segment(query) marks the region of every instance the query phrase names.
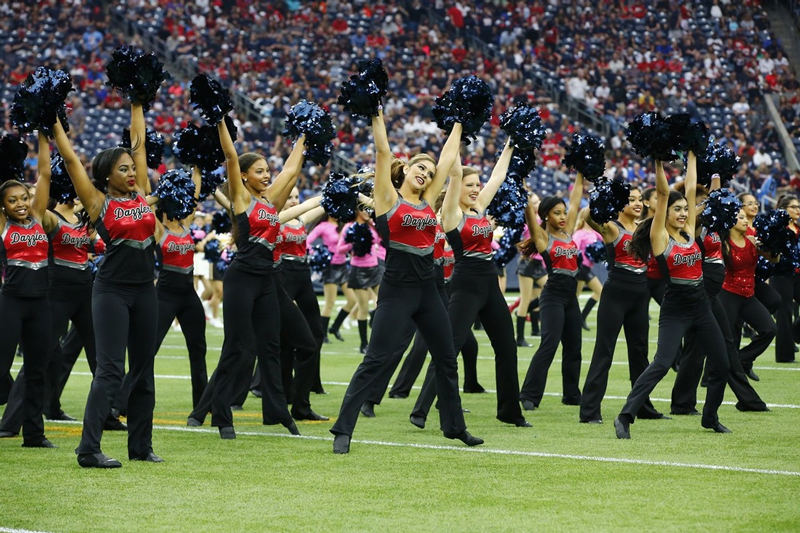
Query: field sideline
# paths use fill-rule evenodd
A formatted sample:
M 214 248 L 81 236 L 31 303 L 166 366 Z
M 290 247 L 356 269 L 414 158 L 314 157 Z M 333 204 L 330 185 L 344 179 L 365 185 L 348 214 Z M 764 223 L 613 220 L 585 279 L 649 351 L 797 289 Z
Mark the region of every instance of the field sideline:
M 59 450 L 21 449 L 21 438 L 0 439 L 0 468 L 5 476 L 0 488 L 0 532 L 167 531 L 352 531 L 409 530 L 434 531 L 613 531 L 800 531 L 800 387 L 800 364 L 775 364 L 772 348 L 756 362 L 755 370 L 762 380 L 754 385 L 773 412 L 740 414 L 733 406 L 735 399 L 728 390 L 719 417 L 734 433 L 721 436 L 700 428 L 699 417 L 678 417 L 665 421 L 636 421 L 630 442 L 616 440 L 612 422 L 629 390 L 624 341 L 619 343 L 603 407 L 604 425 L 578 424 L 578 408 L 560 404 L 560 353 L 551 369 L 546 395 L 539 410 L 525 413 L 533 428 L 513 428 L 494 420 L 495 394 L 462 395 L 469 431 L 487 440 L 483 447 L 471 448 L 443 438 L 433 415 L 423 431 L 407 422 L 416 392 L 407 400 L 384 399 L 374 419 L 360 418 L 349 456 L 332 455 L 330 422 L 298 422 L 302 437 L 292 437 L 281 427 L 260 425 L 260 400 L 250 396 L 242 411 L 235 412 L 237 441 L 221 441 L 214 427 L 186 428 L 185 421 L 191 407 L 188 363 L 181 333 L 170 332 L 156 360 L 157 398 L 153 449 L 166 460 L 162 465 L 128 462 L 125 434 L 105 433 L 103 451 L 123 462 L 123 469 L 104 471 L 79 469 L 73 451 L 79 441 L 80 423 L 47 423 L 47 435 Z M 343 330 L 346 341 L 325 345 L 322 366 L 327 395 L 312 395 L 313 410 L 335 418 L 349 378 L 360 361 L 357 329 Z M 63 410 L 80 419 L 91 378 L 85 360 L 81 358 L 64 393 Z M 492 351 L 484 332 L 475 332 L 480 343 L 479 380 L 488 389 L 494 389 Z M 222 330 L 208 328 L 208 373 L 215 368 L 222 340 Z M 673 372 L 652 394 L 655 407 L 668 414 Z M 583 343 L 583 380 L 593 348 L 595 312 Z M 519 349 L 519 373 L 523 377 L 535 349 Z M 657 306 L 651 306 L 651 356 L 655 349 Z

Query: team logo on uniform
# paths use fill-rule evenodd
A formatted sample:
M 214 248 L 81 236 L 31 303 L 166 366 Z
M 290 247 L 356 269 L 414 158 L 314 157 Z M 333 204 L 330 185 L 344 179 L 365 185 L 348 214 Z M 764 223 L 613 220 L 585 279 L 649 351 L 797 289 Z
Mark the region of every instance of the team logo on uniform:
M 493 231 L 490 225 L 472 224 L 472 236 L 481 236 L 485 238 L 491 238 Z
M 87 246 L 92 242 L 91 238 L 85 235 L 78 236 L 69 234 L 70 233 L 63 233 L 61 243 L 63 245 L 70 245 L 76 248 L 84 248 L 82 247 Z
M 278 225 L 280 222 L 279 215 L 270 211 L 266 209 L 259 209 L 257 212 L 257 220 L 266 220 L 272 225 Z
M 297 234 L 293 233 L 287 233 L 283 235 L 283 240 L 286 242 L 293 242 L 299 244 L 305 242 L 307 235 L 304 233 Z
M 579 251 L 576 247 L 569 247 L 565 248 L 560 246 L 556 246 L 553 251 L 555 258 L 562 257 L 566 257 L 567 259 L 571 259 L 578 255 Z
M 114 209 L 114 216 L 116 221 L 129 217 L 137 221 L 142 220 L 145 215 L 152 212 L 149 206 L 141 205 L 136 207 L 128 209 L 122 207 L 118 207 Z
M 40 242 L 46 242 L 48 237 L 44 234 L 37 231 L 36 233 L 27 234 L 19 233 L 15 232 L 10 235 L 10 240 L 9 245 L 15 245 L 20 243 L 24 243 L 29 247 L 34 247 Z
M 690 267 L 694 266 L 697 262 L 701 260 L 702 256 L 700 251 L 689 254 L 685 254 L 677 253 L 674 255 L 673 262 L 674 266 L 686 265 Z
M 180 255 L 186 255 L 189 251 L 194 249 L 195 245 L 189 242 L 184 243 L 180 243 L 172 241 L 167 244 L 167 252 L 175 253 L 176 252 Z
M 402 226 L 407 227 L 412 227 L 419 231 L 423 231 L 426 227 L 435 226 L 438 224 L 436 218 L 428 216 L 420 217 L 416 217 L 410 214 L 404 214 L 402 218 Z

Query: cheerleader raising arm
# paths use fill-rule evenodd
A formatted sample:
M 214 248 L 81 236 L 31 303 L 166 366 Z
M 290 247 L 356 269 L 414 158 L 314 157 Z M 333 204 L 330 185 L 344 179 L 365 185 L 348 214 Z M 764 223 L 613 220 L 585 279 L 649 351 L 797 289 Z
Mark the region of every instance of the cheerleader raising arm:
M 508 170 L 513 154 L 514 148 L 510 143 L 510 138 L 506 143 L 500 157 L 497 162 L 493 170 L 489 180 L 479 193 L 477 200 L 476 208 L 481 212 L 486 210 L 506 178 Z
M 305 159 L 304 153 L 305 149 L 305 136 L 300 136 L 296 142 L 294 147 L 283 168 L 276 178 L 266 190 L 267 198 L 275 207 L 279 211 L 281 210 L 293 188 L 302 169 Z
M 130 130 L 131 144 L 131 154 L 134 162 L 136 177 L 136 191 L 145 196 L 150 193 L 151 186 L 148 178 L 146 148 L 145 149 L 146 129 L 143 108 L 141 104 L 131 103 L 131 126 Z
M 665 175 L 662 162 L 658 160 L 655 161 L 656 171 L 656 187 L 657 199 L 655 212 L 650 230 L 650 238 L 652 249 L 652 255 L 657 256 L 663 254 L 666 249 L 668 242 L 668 235 L 665 224 L 666 222 L 670 188 Z M 692 199 L 688 202 L 691 206 L 694 201 L 694 191 L 695 185 L 687 182 L 686 187 L 686 193 L 692 195 Z M 686 206 L 673 204 L 673 209 L 686 209 Z
M 40 221 L 45 231 L 49 234 L 58 224 L 57 218 L 51 211 L 47 210 L 51 181 L 50 149 L 49 141 L 43 133 L 39 132 L 38 137 L 38 148 L 37 169 L 38 177 L 35 192 L 31 204 L 31 214 L 35 219 Z
M 581 172 L 577 172 L 574 184 L 569 196 L 569 206 L 565 228 L 571 234 L 574 230 L 580 210 L 580 203 L 583 193 L 583 176 Z
M 460 207 L 459 199 L 462 187 L 463 171 L 461 161 L 459 155 L 449 174 L 450 178 L 441 209 L 442 227 L 445 233 L 456 228 L 462 219 L 463 213 Z
M 376 152 L 376 164 L 373 196 L 375 200 L 376 215 L 379 216 L 384 214 L 389 211 L 397 200 L 397 192 L 391 180 L 391 171 L 393 156 L 390 147 L 381 109 L 378 114 L 372 118 L 372 124 L 373 134 Z
M 90 179 L 81 161 L 73 149 L 65 131 L 58 119 L 53 128 L 55 142 L 59 152 L 64 160 L 68 174 L 75 188 L 78 197 L 88 213 L 91 220 L 96 220 L 99 216 L 105 201 L 105 194 L 97 189 Z M 133 161 L 130 157 L 124 158 L 120 157 L 115 170 L 128 174 Z
M 324 213 L 324 209 L 320 207 L 321 196 L 315 196 L 295 206 L 286 209 L 280 212 L 279 217 L 280 223 L 283 224 L 299 217 L 303 223 L 307 222 L 304 216 L 314 214 L 316 215 L 308 219 L 317 218 Z
M 430 205 L 434 205 L 442 190 L 453 166 L 459 157 L 459 151 L 462 133 L 462 125 L 459 123 L 455 123 L 451 132 L 443 147 L 442 152 L 436 165 L 436 171 L 432 181 L 424 190 L 423 197 Z
M 234 215 L 245 211 L 249 206 L 251 194 L 245 187 L 242 177 L 237 153 L 226 124 L 224 120 L 217 125 L 222 150 L 225 157 L 230 199 L 229 206 Z M 215 192 L 215 198 L 219 199 Z

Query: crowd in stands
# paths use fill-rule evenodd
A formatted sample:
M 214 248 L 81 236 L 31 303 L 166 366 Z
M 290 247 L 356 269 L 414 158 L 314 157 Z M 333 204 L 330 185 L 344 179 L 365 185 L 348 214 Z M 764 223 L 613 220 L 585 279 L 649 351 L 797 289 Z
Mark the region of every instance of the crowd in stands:
M 456 77 L 474 73 L 488 82 L 496 93 L 495 113 L 484 134 L 467 148 L 466 161 L 488 175 L 505 138 L 498 128 L 500 113 L 521 100 L 539 106 L 544 123 L 551 131 L 531 180 L 533 188 L 546 193 L 563 189 L 569 179 L 560 159 L 570 134 L 591 132 L 535 86 L 531 77 L 544 74 L 608 123 L 608 173 L 642 183 L 652 179 L 652 168 L 630 151 L 623 132 L 628 120 L 642 111 L 689 112 L 705 120 L 719 140 L 731 143 L 744 160 L 739 180 L 756 191 L 771 177 L 776 188 L 794 186 L 782 157 L 774 125 L 768 120 L 762 101 L 764 92 L 784 92 L 779 109 L 791 136 L 800 140 L 800 90 L 789 64 L 769 30 L 769 23 L 756 0 L 732 0 L 635 2 L 603 0 L 599 2 L 497 1 L 460 2 L 411 0 L 302 2 L 261 0 L 175 2 L 136 0 L 113 6 L 137 32 L 147 32 L 162 40 L 173 59 L 185 58 L 253 100 L 261 113 L 261 121 L 239 120 L 240 149 L 269 153 L 272 166 L 279 169 L 290 147 L 279 135 L 282 119 L 291 105 L 303 97 L 329 108 L 339 131 L 334 151 L 362 166 L 374 164 L 368 123 L 345 115 L 336 103 L 340 81 L 353 72 L 357 59 L 380 56 L 390 76 L 389 95 L 383 105 L 391 140 L 397 153 L 438 152 L 443 138 L 432 119 L 431 105 Z M 111 23 L 99 0 L 82 0 L 63 5 L 55 0 L 30 6 L 23 16 L 0 16 L 0 66 L 5 84 L 2 97 L 8 107 L 15 87 L 39 64 L 68 67 L 78 89 L 72 100 L 71 124 L 81 146 L 92 155 L 103 142 L 114 143 L 126 119 L 115 111 L 123 102 L 103 85 L 104 64 L 115 45 L 133 42 Z M 166 85 L 151 112 L 153 125 L 170 140 L 175 131 L 198 119 L 188 104 L 188 81 L 177 76 Z M 317 188 L 325 172 L 308 175 L 303 186 L 308 192 Z M 0 3 L 0 13 L 9 14 L 13 3 Z M 674 176 L 682 171 L 678 163 L 670 167 Z M 475 46 L 476 36 L 488 46 Z M 103 119 L 109 129 L 95 127 Z

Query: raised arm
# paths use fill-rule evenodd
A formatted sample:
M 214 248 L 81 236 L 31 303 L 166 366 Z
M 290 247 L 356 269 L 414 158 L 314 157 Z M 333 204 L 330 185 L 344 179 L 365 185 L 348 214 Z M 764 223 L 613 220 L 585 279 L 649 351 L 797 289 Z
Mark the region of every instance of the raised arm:
M 439 160 L 436 167 L 436 172 L 432 181 L 423 194 L 423 198 L 431 205 L 433 205 L 441 192 L 452 167 L 459 156 L 459 151 L 462 133 L 462 125 L 459 123 L 455 123 L 451 132 L 443 147 Z
M 567 214 L 566 227 L 572 232 L 575 227 L 580 208 L 580 202 L 583 195 L 583 176 L 581 172 L 577 172 L 574 184 L 569 196 L 569 209 Z
M 130 131 L 132 155 L 135 167 L 136 177 L 136 188 L 139 193 L 145 195 L 149 194 L 151 186 L 148 177 L 148 172 L 146 150 L 146 130 L 143 107 L 139 104 L 131 103 L 131 126 Z
M 599 224 L 592 219 L 590 210 L 586 219 L 586 223 L 594 230 L 598 232 L 602 236 L 604 243 L 610 243 L 614 241 L 619 234 L 619 229 L 616 224 L 608 223 Z
M 687 167 L 685 181 L 685 188 L 686 198 L 688 205 L 688 215 L 686 223 L 686 231 L 691 235 L 695 234 L 697 215 L 696 197 L 697 181 L 697 174 L 696 157 L 694 153 L 689 151 L 687 159 Z
M 227 196 L 220 190 L 216 190 L 213 195 L 216 201 L 225 209 L 230 210 L 231 208 L 231 203 Z
M 389 211 L 396 201 L 398 197 L 391 180 L 391 170 L 393 158 L 389 143 L 382 111 L 380 109 L 378 115 L 372 118 L 372 127 L 376 153 L 376 163 L 373 196 L 375 200 L 375 205 L 376 215 L 381 215 Z
M 244 212 L 250 204 L 250 194 L 246 189 L 242 180 L 238 157 L 234 144 L 224 120 L 217 125 L 221 145 L 226 161 L 226 167 L 231 206 L 234 214 L 238 214 Z
M 291 192 L 303 167 L 305 156 L 303 155 L 305 150 L 305 137 L 301 136 L 296 143 L 282 170 L 267 189 L 267 197 L 277 210 L 281 210 Z
M 49 140 L 43 133 L 38 132 L 38 148 L 37 171 L 38 177 L 35 191 L 31 206 L 32 216 L 41 222 L 45 231 L 49 233 L 58 224 L 55 215 L 47 210 L 50 191 L 51 181 L 50 150 Z
M 195 188 L 194 195 L 195 200 L 199 199 L 202 183 L 201 172 L 198 166 L 194 166 L 192 172 L 192 180 L 194 184 Z M 197 204 L 195 204 L 195 208 L 193 209 L 191 214 L 182 220 L 181 223 L 192 218 L 197 209 Z
M 92 220 L 96 220 L 99 216 L 106 196 L 95 187 L 88 176 L 82 163 L 77 155 L 74 151 L 61 123 L 57 120 L 53 128 L 54 136 L 57 148 L 65 163 L 68 174 L 75 188 L 78 197 Z
M 547 247 L 549 236 L 543 227 L 538 223 L 536 211 L 532 202 L 529 201 L 526 207 L 525 214 L 526 222 L 532 239 L 537 249 L 541 254 Z
M 320 204 L 321 196 L 315 196 L 295 206 L 286 209 L 280 212 L 279 217 L 280 223 L 283 224 L 301 216 L 302 215 L 314 209 L 318 208 Z
M 449 232 L 457 227 L 463 217 L 463 213 L 460 207 L 460 197 L 463 179 L 463 171 L 459 155 L 451 169 L 449 182 L 442 205 L 441 212 L 442 227 L 445 232 Z
M 497 162 L 493 170 L 489 180 L 479 193 L 477 200 L 478 208 L 482 211 L 486 209 L 506 179 L 507 173 L 513 154 L 514 147 L 510 143 L 509 139 L 505 145 L 500 157 Z
M 661 255 L 666 249 L 668 240 L 668 236 L 665 225 L 669 199 L 669 185 L 667 181 L 661 161 L 655 160 L 656 172 L 656 183 L 657 199 L 655 211 L 650 232 L 650 236 L 653 256 Z M 687 193 L 689 184 L 687 182 Z

